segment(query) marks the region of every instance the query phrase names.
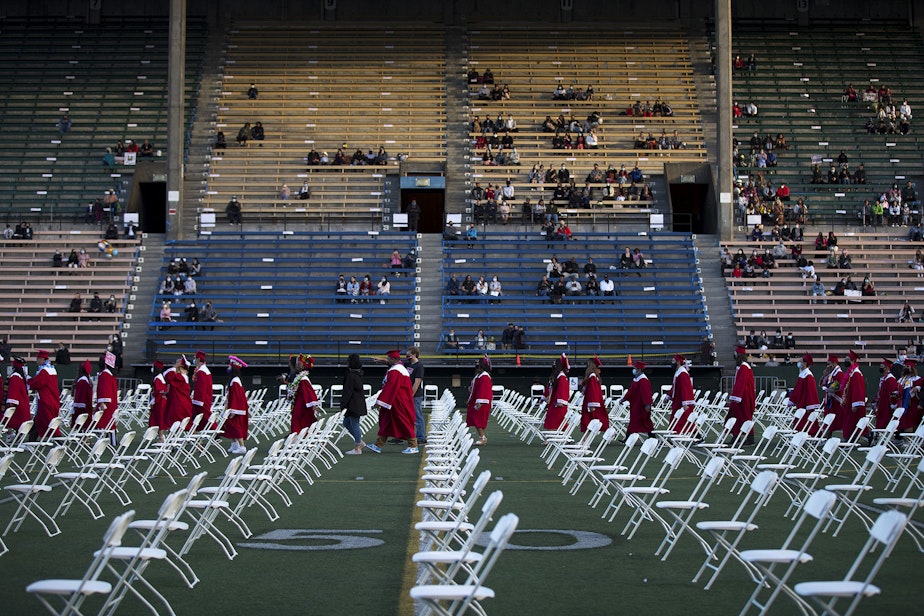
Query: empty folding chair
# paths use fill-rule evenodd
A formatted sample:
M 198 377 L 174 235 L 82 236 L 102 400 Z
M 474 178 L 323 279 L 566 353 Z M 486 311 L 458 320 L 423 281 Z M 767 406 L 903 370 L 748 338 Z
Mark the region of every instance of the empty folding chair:
M 410 592 L 411 597 L 422 604 L 434 613 L 445 616 L 464 614 L 470 609 L 479 614 L 486 614 L 481 601 L 494 597 L 494 591 L 484 585 L 488 575 L 499 557 L 506 547 L 518 524 L 519 520 L 516 515 L 509 513 L 500 518 L 490 534 L 488 543 L 481 555 L 481 558 L 463 583 L 456 585 L 423 585 L 413 587 Z
M 562 485 L 567 485 L 576 470 L 581 469 L 582 472 L 590 466 L 605 461 L 603 454 L 606 448 L 615 440 L 617 432 L 616 428 L 610 427 L 603 434 L 595 447 L 592 451 L 580 452 L 567 452 L 566 456 L 567 460 L 559 474 L 563 478 Z
M 585 432 L 581 436 L 578 440 L 572 443 L 564 442 L 549 441 L 547 449 L 548 454 L 542 456 L 547 462 L 547 468 L 551 469 L 559 455 L 584 455 L 589 451 L 596 436 L 599 435 L 602 424 L 601 420 L 595 419 L 590 421 Z
M 90 513 L 91 517 L 95 520 L 105 516 L 101 508 L 92 493 L 100 493 L 95 490 L 96 484 L 100 479 L 100 475 L 90 467 L 100 460 L 108 445 L 108 440 L 100 437 L 92 448 L 86 463 L 78 471 L 57 473 L 54 477 L 68 487 L 65 494 L 54 513 L 54 518 L 65 515 L 75 500 L 79 501 Z M 91 482 L 95 485 L 88 489 L 83 486 Z
M 14 434 L 11 435 L 9 443 L 6 446 L 0 445 L 0 455 L 8 455 L 23 454 L 27 451 L 22 447 L 33 425 L 33 420 L 27 420 L 21 424 Z M 18 481 L 23 483 L 29 481 L 29 476 L 13 457 L 10 465 L 10 469 L 15 475 Z
M 741 494 L 745 487 L 751 484 L 758 473 L 757 465 L 768 460 L 768 450 L 772 444 L 777 431 L 773 425 L 764 430 L 752 454 L 735 454 L 730 457 L 728 468 L 737 475 L 736 480 L 730 491 L 734 491 L 738 488 L 737 493 Z
M 825 485 L 824 489 L 835 493 L 838 498 L 838 503 L 831 516 L 828 526 L 837 521 L 837 525 L 832 535 L 836 537 L 851 512 L 856 513 L 868 530 L 873 522 L 872 518 L 858 505 L 861 494 L 873 488 L 869 484 L 885 455 L 886 447 L 881 445 L 873 447 L 867 452 L 863 463 L 852 482 L 848 483 Z
M 643 520 L 655 520 L 663 524 L 663 519 L 653 513 L 652 506 L 658 497 L 671 492 L 665 486 L 673 472 L 684 458 L 685 451 L 684 447 L 674 447 L 667 454 L 661 469 L 650 484 L 642 485 L 636 484 L 622 489 L 626 501 L 634 510 L 621 534 L 625 535 L 628 530 L 627 540 L 631 540 Z
M 423 509 L 422 521 L 437 520 L 447 521 L 456 519 L 466 511 L 472 508 L 489 480 L 492 472 L 485 470 L 477 476 L 468 493 L 460 488 L 443 498 L 425 498 L 416 502 L 416 507 Z
M 60 418 L 56 417 L 51 419 L 47 428 L 44 434 L 39 436 L 38 440 L 34 441 L 28 441 L 23 444 L 24 448 L 31 453 L 27 461 L 23 466 L 24 471 L 29 475 L 45 458 L 49 449 L 58 446 L 53 439 L 60 425 Z
M 924 533 L 913 521 L 914 515 L 924 504 L 924 458 L 922 458 L 917 467 L 916 475 L 912 476 L 904 493 L 898 497 L 883 497 L 873 499 L 874 504 L 899 509 L 904 509 L 909 522 L 906 528 L 920 551 L 924 552 Z M 2 462 L 0 462 L 0 468 L 2 468 Z
M 647 477 L 643 474 L 647 464 L 655 457 L 659 444 L 657 439 L 648 439 L 643 444 L 633 464 L 624 472 L 609 473 L 601 477 L 607 490 L 612 489 L 614 492 L 612 497 L 601 517 L 612 520 L 619 511 L 625 500 L 622 489 L 634 485 L 639 481 L 644 481 Z
M 119 547 L 125 532 L 134 515 L 134 511 L 128 511 L 114 519 L 104 534 L 102 546 L 95 554 L 92 562 L 81 579 L 50 579 L 37 581 L 27 586 L 26 591 L 32 594 L 53 614 L 61 616 L 80 613 L 81 606 L 88 597 L 98 595 L 108 595 L 112 590 L 112 585 L 108 582 L 99 579 L 115 549 Z M 64 605 L 59 607 L 51 602 L 51 597 L 57 597 Z
M 888 452 L 885 456 L 896 463 L 887 480 L 887 489 L 894 492 L 905 478 L 914 478 L 913 465 L 924 455 L 924 422 L 912 434 L 903 438 L 904 452 Z
M 2 480 L 12 463 L 14 454 L 9 453 L 3 456 L 0 460 L 0 480 Z M 0 557 L 9 550 L 0 537 Z
M 633 434 L 628 436 L 622 450 L 617 456 L 612 463 L 608 464 L 595 463 L 585 464 L 578 464 L 581 469 L 581 474 L 577 477 L 569 493 L 573 495 L 577 493 L 585 480 L 590 477 L 595 486 L 600 486 L 600 481 L 599 477 L 605 474 L 627 469 L 622 464 L 632 451 L 635 445 L 641 437 L 637 434 Z
M 475 553 L 474 548 L 482 533 L 492 519 L 503 498 L 503 493 L 498 490 L 489 495 L 483 504 L 481 516 L 474 524 L 459 521 L 455 528 L 445 533 L 442 538 L 433 545 L 431 549 L 421 550 L 413 555 L 412 560 L 420 569 L 416 584 L 427 584 L 434 578 L 440 583 L 451 583 L 462 569 L 471 574 L 471 566 L 480 560 L 481 554 Z
M 51 480 L 59 464 L 64 456 L 64 446 L 58 446 L 47 452 L 41 468 L 31 484 L 26 483 L 9 485 L 4 487 L 18 503 L 17 508 L 10 520 L 3 534 L 5 537 L 10 531 L 17 532 L 26 517 L 31 516 L 42 526 L 49 537 L 59 534 L 60 530 L 54 519 L 37 503 L 38 495 L 52 491 Z
M 756 568 L 760 576 L 760 580 L 741 613 L 746 614 L 752 605 L 765 615 L 781 592 L 785 592 L 804 613 L 811 613 L 811 609 L 787 584 L 791 575 L 799 564 L 811 562 L 813 558 L 808 552 L 809 547 L 820 531 L 836 501 L 836 497 L 830 492 L 821 490 L 813 492 L 802 509 L 802 514 L 781 547 L 774 549 L 755 549 L 742 551 L 739 555 L 741 559 Z M 800 545 L 796 545 L 803 525 L 814 520 L 814 525 L 805 535 Z M 760 597 L 766 587 L 772 589 L 770 594 L 761 604 Z
M 109 616 L 115 612 L 126 594 L 130 592 L 155 615 L 166 613 L 174 615 L 171 605 L 159 590 L 144 577 L 144 572 L 152 562 L 166 560 L 166 553 L 162 546 L 163 540 L 169 532 L 169 524 L 175 520 L 186 500 L 187 491 L 183 489 L 168 495 L 159 508 L 156 521 L 137 546 L 121 545 L 112 550 L 105 568 L 117 578 L 99 614 Z M 158 600 L 160 606 L 155 608 L 144 594 L 135 587 L 135 583 L 139 583 Z
M 862 598 L 880 594 L 880 588 L 871 584 L 902 534 L 907 519 L 902 513 L 893 510 L 880 514 L 869 531 L 869 538 L 863 546 L 843 580 L 829 581 L 812 581 L 796 584 L 793 589 L 799 596 L 810 599 L 814 603 L 826 614 L 840 614 L 847 616 L 854 612 Z M 878 554 L 862 579 L 856 579 L 867 557 L 878 550 Z M 835 605 L 840 598 L 853 598 L 845 611 L 835 611 Z
M 749 491 L 730 520 L 696 522 L 696 529 L 710 533 L 714 541 L 702 566 L 692 581 L 696 583 L 708 568 L 714 572 L 704 587 L 708 591 L 730 558 L 734 556 L 737 558 L 736 549 L 745 534 L 758 528 L 753 522 L 761 508 L 766 504 L 779 477 L 774 471 L 763 471 L 754 478 Z M 754 572 L 749 565 L 738 559 L 745 566 L 754 581 L 757 581 Z M 721 558 L 717 557 L 720 551 L 724 552 Z M 717 564 L 712 561 L 719 560 Z
M 666 514 L 671 520 L 671 524 L 663 523 L 667 534 L 654 555 L 661 555 L 661 560 L 665 561 L 682 535 L 685 531 L 696 539 L 707 553 L 711 550 L 708 544 L 691 526 L 692 518 L 696 513 L 709 507 L 704 500 L 712 486 L 721 475 L 725 460 L 720 457 L 712 457 L 705 466 L 699 481 L 686 500 L 669 500 L 659 501 L 654 504 L 659 512 Z

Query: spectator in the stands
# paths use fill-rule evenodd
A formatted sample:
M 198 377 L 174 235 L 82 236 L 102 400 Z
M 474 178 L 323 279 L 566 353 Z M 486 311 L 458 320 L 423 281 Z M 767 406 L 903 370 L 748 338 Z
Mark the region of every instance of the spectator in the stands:
M 82 301 L 81 297 L 79 293 L 76 293 L 70 301 L 68 312 L 77 313 L 82 312 Z
M 444 229 L 443 234 L 443 239 L 449 241 L 454 241 L 458 239 L 458 231 L 455 226 L 452 220 L 448 220 Z
M 502 332 L 501 336 L 501 340 L 502 348 L 506 350 L 513 348 L 514 340 L 517 329 L 514 323 L 510 322 L 506 328 Z
M 914 315 L 916 314 L 916 310 L 912 307 L 909 300 L 906 300 L 903 305 L 899 312 L 898 317 L 898 323 L 909 323 L 914 321 Z
M 340 274 L 336 282 L 335 287 L 336 303 L 346 303 L 348 294 L 347 287 L 347 282 L 343 274 Z
M 250 122 L 246 122 L 238 132 L 236 139 L 237 143 L 241 146 L 246 146 L 248 140 L 252 138 L 252 130 Z
M 104 239 L 109 240 L 113 240 L 118 239 L 119 235 L 118 230 L 114 222 L 110 222 L 104 234 Z
M 446 349 L 453 350 L 457 350 L 459 347 L 459 340 L 453 328 L 450 328 L 448 333 L 444 337 L 444 344 Z
M 536 295 L 539 297 L 547 297 L 550 293 L 552 286 L 547 276 L 543 275 L 538 284 L 537 282 Z
M 875 285 L 871 279 L 868 275 L 864 277 L 863 282 L 861 286 L 861 292 L 862 296 L 869 297 L 877 296 L 876 295 Z
M 253 140 L 261 142 L 265 140 L 265 135 L 264 128 L 261 122 L 257 121 L 253 127 L 251 131 L 251 135 Z M 262 148 L 262 143 L 260 145 Z
M 226 136 L 222 131 L 218 131 L 216 134 L 214 143 L 213 147 L 217 150 L 223 150 L 227 148 Z
M 924 238 L 924 229 L 922 229 L 922 224 L 920 220 L 918 220 L 910 227 L 908 236 L 910 241 L 922 241 Z
M 288 201 L 291 197 L 291 191 L 287 184 L 283 184 L 279 192 L 279 199 L 283 201 Z
M 373 285 L 372 287 L 371 278 L 368 274 L 363 277 L 362 283 L 361 281 L 360 286 L 360 296 L 366 298 L 374 294 Z
M 466 232 L 466 239 L 471 242 L 474 242 L 478 240 L 478 232 L 476 227 L 474 224 L 470 224 Z M 472 244 L 469 244 L 469 247 L 472 247 Z
M 475 337 L 474 341 L 474 345 L 475 349 L 480 350 L 485 350 L 487 346 L 487 339 L 485 333 L 483 329 L 479 329 Z
M 58 131 L 63 134 L 69 132 L 72 125 L 72 122 L 67 113 L 64 113 L 61 117 L 56 124 Z
M 258 95 L 258 89 L 253 82 L 251 83 L 248 89 L 247 94 L 248 99 L 253 100 L 257 99 Z
M 451 273 L 446 285 L 445 293 L 450 296 L 456 296 L 460 295 L 460 287 L 455 273 Z
M 91 261 L 89 253 L 85 249 L 81 249 L 77 259 L 77 268 L 85 268 L 89 267 Z
M 225 209 L 226 209 L 227 220 L 229 224 L 235 224 L 242 225 L 242 207 L 236 196 L 232 196 L 232 198 L 228 203 Z
M 63 267 L 64 263 L 63 253 L 58 249 L 56 249 L 52 259 L 52 267 L 57 268 Z
M 380 296 L 386 296 L 390 295 L 391 288 L 390 283 L 386 275 L 383 275 L 379 282 L 377 286 L 377 290 L 376 294 Z M 384 303 L 385 299 L 381 299 L 379 303 Z
M 461 285 L 462 293 L 467 296 L 475 296 L 477 292 L 475 282 L 470 275 L 466 275 Z
M 107 148 L 102 158 L 101 164 L 107 169 L 112 170 L 115 168 L 116 162 L 115 157 L 112 152 L 112 148 Z
M 145 139 L 139 149 L 139 157 L 152 159 L 154 157 L 155 153 L 153 146 L 150 144 L 149 140 Z
M 848 253 L 848 251 L 845 247 L 840 253 L 837 260 L 837 265 L 839 269 L 852 269 L 852 259 Z

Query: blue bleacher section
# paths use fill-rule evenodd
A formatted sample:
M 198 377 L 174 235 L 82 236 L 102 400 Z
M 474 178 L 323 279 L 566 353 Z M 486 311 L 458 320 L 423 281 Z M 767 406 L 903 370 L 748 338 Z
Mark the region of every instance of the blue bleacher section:
M 258 363 L 285 363 L 289 354 L 301 352 L 345 362 L 347 354 L 380 355 L 390 348 L 405 348 L 413 343 L 415 294 L 413 271 L 389 268 L 390 253 L 396 249 L 403 255 L 418 248 L 415 234 L 366 232 L 318 233 L 269 232 L 265 233 L 215 233 L 203 239 L 167 243 L 160 278 L 165 278 L 170 261 L 178 258 L 199 259 L 203 267 L 194 297 L 156 294 L 150 314 L 148 354 L 171 355 L 193 352 L 200 348 L 215 355 L 232 353 Z M 340 274 L 360 280 L 369 273 L 374 287 L 385 273 L 391 284 L 391 295 L 383 302 L 379 296 L 352 303 L 335 295 L 336 282 Z M 191 323 L 184 319 L 183 310 L 193 298 L 200 308 L 210 301 L 220 321 Z M 174 323 L 159 322 L 160 308 L 164 300 L 172 301 Z
M 572 354 L 596 353 L 609 356 L 658 357 L 694 352 L 709 329 L 695 251 L 691 235 L 670 233 L 582 234 L 572 241 L 551 243 L 534 233 L 492 234 L 472 244 L 462 241 L 444 242 L 442 269 L 443 290 L 442 303 L 443 332 L 453 328 L 460 341 L 460 352 L 482 352 L 474 343 L 478 330 L 493 338 L 499 352 L 502 331 L 510 321 L 526 329 L 526 345 L 518 351 L 529 355 L 568 352 Z M 592 256 L 599 281 L 607 274 L 615 283 L 618 297 L 585 296 L 565 297 L 560 304 L 549 303 L 548 298 L 536 296 L 536 287 L 553 255 L 562 263 L 574 257 L 581 269 Z M 461 283 L 467 274 L 476 280 L 483 274 L 489 282 L 495 274 L 504 287 L 500 303 L 445 294 L 445 285 L 453 272 Z M 649 264 L 640 270 L 619 270 L 620 257 L 626 247 L 641 249 Z M 579 279 L 584 286 L 588 277 L 581 272 Z M 456 352 L 441 343 L 443 352 Z

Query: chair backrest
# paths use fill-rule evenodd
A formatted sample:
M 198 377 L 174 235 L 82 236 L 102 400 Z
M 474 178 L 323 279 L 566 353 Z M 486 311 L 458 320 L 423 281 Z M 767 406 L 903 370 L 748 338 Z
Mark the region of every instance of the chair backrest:
M 838 499 L 833 492 L 825 490 L 817 490 L 811 494 L 804 504 L 803 509 L 805 513 L 817 519 L 821 519 L 828 514 Z
M 702 475 L 705 477 L 712 478 L 717 476 L 721 471 L 724 465 L 724 458 L 716 456 L 711 458 L 704 468 Z
M 11 466 L 13 461 L 14 455 L 13 453 L 10 453 L 0 458 L 0 479 L 2 479 Z

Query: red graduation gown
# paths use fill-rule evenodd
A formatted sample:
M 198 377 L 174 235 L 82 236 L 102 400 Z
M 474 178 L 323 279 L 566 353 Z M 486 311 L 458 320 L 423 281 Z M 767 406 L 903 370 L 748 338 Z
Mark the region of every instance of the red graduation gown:
M 71 428 L 73 428 L 77 417 L 82 414 L 92 414 L 93 410 L 92 406 L 93 398 L 93 385 L 88 376 L 84 375 L 79 378 L 74 386 L 74 399 L 72 409 L 70 424 Z
M 149 421 L 149 427 L 157 426 L 161 429 L 166 429 L 170 427 L 167 425 L 166 416 L 167 396 L 168 386 L 162 373 L 158 373 L 154 378 L 152 383 L 151 398 Z
M 467 403 L 466 420 L 466 425 L 482 429 L 486 429 L 493 399 L 492 379 L 489 373 L 483 371 L 472 380 L 470 391 L 470 395 Z
M 596 373 L 591 373 L 581 384 L 581 388 L 583 393 L 582 410 L 580 421 L 580 428 L 581 432 L 585 432 L 589 424 L 593 419 L 597 419 L 601 421 L 601 431 L 606 431 L 609 427 L 609 417 L 604 402 L 601 383 Z
M 633 378 L 628 390 L 624 394 L 621 400 L 629 403 L 629 420 L 626 431 L 627 436 L 634 433 L 650 433 L 654 428 L 650 410 L 653 398 L 650 381 L 645 374 L 640 374 Z
M 891 372 L 887 372 L 880 379 L 877 397 L 875 427 L 878 429 L 885 429 L 887 426 L 895 409 L 899 406 L 899 401 L 900 397 L 899 392 L 900 387 L 898 381 Z
M 686 368 L 682 366 L 675 371 L 672 382 L 672 387 L 670 391 L 671 403 L 671 413 L 672 419 L 678 410 L 684 409 L 680 419 L 675 427 L 676 433 L 684 433 L 693 429 L 692 426 L 688 426 L 688 419 L 690 414 L 693 410 L 695 402 L 692 380 Z
M 865 379 L 857 364 L 852 364 L 847 373 L 847 384 L 845 390 L 843 405 L 844 412 L 842 425 L 843 437 L 846 441 L 852 435 L 858 421 L 866 415 L 866 392 Z
M 226 407 L 229 412 L 229 416 L 224 425 L 222 436 L 231 439 L 246 439 L 248 436 L 248 409 L 249 407 L 247 397 L 239 377 L 235 376 L 229 385 Z
M 732 431 L 733 435 L 737 436 L 740 432 L 740 427 L 745 421 L 753 420 L 756 401 L 756 390 L 753 372 L 748 362 L 743 362 L 736 369 L 732 391 L 729 396 L 729 408 L 726 420 L 730 417 L 735 417 L 736 421 Z
M 117 379 L 108 367 L 98 374 L 97 381 L 97 410 L 103 410 L 101 405 L 105 404 L 106 408 L 97 426 L 99 430 L 116 430 L 116 424 L 115 413 L 118 407 L 118 384 Z
M 383 438 L 392 437 L 403 439 L 415 439 L 415 411 L 410 377 L 406 368 L 400 363 L 392 366 L 388 369 L 383 386 L 376 403 L 379 407 L 379 425 L 378 436 Z
M 820 408 L 820 404 L 817 389 L 817 385 L 814 376 L 809 368 L 804 368 L 799 374 L 796 383 L 789 396 L 788 403 L 798 409 L 801 408 L 807 410 L 801 421 L 794 420 L 793 428 L 798 431 L 802 431 L 806 429 L 808 422 L 809 415 Z M 817 430 L 814 426 L 811 430 L 811 435 L 816 434 Z
M 29 379 L 28 386 L 38 394 L 38 402 L 33 427 L 39 439 L 43 437 L 53 419 L 59 417 L 60 411 L 60 393 L 57 374 L 55 368 L 50 364 L 45 364 L 39 368 L 35 376 Z M 58 429 L 53 436 L 61 436 L 60 428 Z
M 546 413 L 544 423 L 544 429 L 551 430 L 559 430 L 563 423 L 568 409 L 568 404 L 570 397 L 570 390 L 568 378 L 562 371 L 557 376 L 552 384 L 547 403 Z
M 171 368 L 164 373 L 164 378 L 169 388 L 167 394 L 165 411 L 166 421 L 166 429 L 169 429 L 176 422 L 192 417 L 192 403 L 190 397 L 190 387 L 188 376 L 177 372 L 175 368 Z
M 212 392 L 213 379 L 210 371 L 207 365 L 199 366 L 193 376 L 192 407 L 193 417 L 200 414 L 205 415 L 199 424 L 199 430 L 204 429 L 208 427 L 211 420 L 211 409 L 213 401 L 213 390 Z
M 843 407 L 844 394 L 847 382 L 847 375 L 838 365 L 834 370 L 822 379 L 822 389 L 825 393 L 823 404 L 825 415 L 834 414 L 835 418 L 831 426 L 830 432 L 842 429 L 844 412 Z
M 6 407 L 15 406 L 16 409 L 7 426 L 9 430 L 18 430 L 23 423 L 32 419 L 30 407 L 30 399 L 25 381 L 19 373 L 13 372 L 8 379 L 7 388 Z
M 919 403 L 918 397 L 918 393 L 921 387 L 924 386 L 924 378 L 917 376 L 912 377 L 902 377 L 900 381 L 902 403 L 906 409 L 898 427 L 902 430 L 915 431 L 919 425 L 922 419 L 922 411 L 924 411 Z
M 291 411 L 291 418 L 290 433 L 298 433 L 303 429 L 310 426 L 317 421 L 315 413 L 315 409 L 319 404 L 316 393 L 306 371 L 303 375 L 300 373 L 296 392 Z

